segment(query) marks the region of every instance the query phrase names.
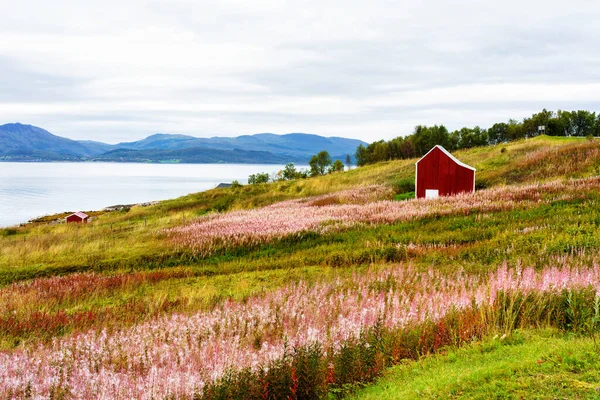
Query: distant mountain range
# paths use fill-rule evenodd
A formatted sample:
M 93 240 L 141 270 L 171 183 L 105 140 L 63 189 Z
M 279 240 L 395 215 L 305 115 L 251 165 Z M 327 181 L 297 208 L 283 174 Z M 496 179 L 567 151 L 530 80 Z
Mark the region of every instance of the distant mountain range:
M 57 136 L 39 127 L 17 123 L 0 125 L 0 161 L 102 161 L 164 163 L 274 163 L 281 164 L 290 162 L 307 163 L 311 156 L 323 150 L 328 151 L 332 158 L 344 161 L 347 154 L 353 156 L 358 146 L 367 144 L 359 140 L 302 133 L 293 133 L 281 135 L 266 133 L 240 136 L 231 138 L 225 137 L 200 138 L 191 136 L 174 134 L 156 134 L 139 141 L 118 143 L 114 145 L 92 141 L 77 141 Z

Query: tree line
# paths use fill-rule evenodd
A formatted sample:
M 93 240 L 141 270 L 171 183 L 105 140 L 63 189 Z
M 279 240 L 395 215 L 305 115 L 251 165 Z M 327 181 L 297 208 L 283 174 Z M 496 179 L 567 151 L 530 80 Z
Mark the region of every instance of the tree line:
M 346 166 L 351 166 L 352 161 L 350 155 L 346 155 L 346 165 L 340 160 L 332 161 L 331 157 L 327 151 L 322 151 L 317 154 L 312 156 L 309 162 L 310 169 L 297 169 L 294 163 L 287 164 L 284 169 L 271 176 L 267 173 L 263 173 L 251 174 L 248 179 L 248 184 L 256 184 L 267 183 L 270 181 L 281 181 L 299 179 L 305 179 L 309 177 L 325 175 L 326 174 L 344 171 Z
M 508 122 L 496 123 L 486 130 L 477 126 L 470 128 L 465 127 L 451 132 L 443 125 L 426 126 L 422 125 L 416 126 L 413 134 L 403 137 L 398 137 L 388 141 L 382 140 L 372 143 L 367 146 L 359 145 L 355 154 L 357 166 L 393 159 L 408 159 L 422 156 L 437 144 L 451 151 L 479 146 L 492 145 L 536 136 L 543 134 L 554 136 L 570 136 L 581 137 L 600 136 L 600 114 L 584 110 L 572 111 L 560 111 L 555 112 L 544 109 L 542 111 L 520 121 L 511 118 Z M 543 130 L 538 129 L 543 126 Z

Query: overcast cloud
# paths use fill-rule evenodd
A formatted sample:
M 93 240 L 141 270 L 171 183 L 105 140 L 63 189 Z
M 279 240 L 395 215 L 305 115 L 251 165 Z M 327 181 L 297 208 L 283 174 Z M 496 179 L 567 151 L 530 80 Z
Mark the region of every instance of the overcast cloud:
M 194 0 L 0 1 L 0 123 L 17 121 L 37 125 L 65 137 L 111 142 L 136 140 L 157 132 L 190 134 L 196 136 L 232 136 L 262 132 L 306 132 L 363 139 L 368 142 L 410 134 L 416 124 L 444 124 L 450 129 L 477 125 L 488 127 L 491 123 L 529 116 L 543 108 L 600 110 L 600 3 L 592 0 L 550 1 L 507 0 L 491 2 L 478 0 L 398 1 L 304 0 L 286 1 L 254 0 L 198 1 Z

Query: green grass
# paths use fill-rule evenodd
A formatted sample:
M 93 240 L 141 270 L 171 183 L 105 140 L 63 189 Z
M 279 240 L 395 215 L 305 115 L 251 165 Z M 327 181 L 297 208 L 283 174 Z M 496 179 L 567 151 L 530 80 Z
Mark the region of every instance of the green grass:
M 582 337 L 553 330 L 526 331 L 516 332 L 505 338 L 495 338 L 461 348 L 448 349 L 442 354 L 426 357 L 416 362 L 409 362 L 393 367 L 374 385 L 360 390 L 350 398 L 355 400 L 382 399 L 429 399 L 452 398 L 487 399 L 564 399 L 584 399 L 600 398 L 600 351 L 591 338 Z
M 0 322 L 14 331 L 0 331 L 0 350 L 24 346 L 80 330 L 133 324 L 160 314 L 206 310 L 228 299 L 241 300 L 301 280 L 331 279 L 355 271 L 402 262 L 424 271 L 430 268 L 449 273 L 459 270 L 480 275 L 496 269 L 503 262 L 539 267 L 556 264 L 561 257 L 570 257 L 589 266 L 600 250 L 600 194 L 591 190 L 573 198 L 557 198 L 509 211 L 431 216 L 389 225 L 363 226 L 325 234 L 305 234 L 301 240 L 293 236 L 254 247 L 224 248 L 204 258 L 172 245 L 163 231 L 209 213 L 260 207 L 279 201 L 329 193 L 363 185 L 382 184 L 392 188 L 398 201 L 414 197 L 414 159 L 385 162 L 312 179 L 212 190 L 129 210 L 93 213 L 95 219 L 88 225 L 48 224 L 62 215 L 46 217 L 25 226 L 0 229 L 0 287 L 41 277 L 73 276 L 74 272 L 94 272 L 104 277 L 121 274 L 126 277 L 120 284 L 97 287 L 75 294 L 40 297 L 62 289 L 34 290 L 18 295 L 0 291 Z M 491 339 L 394 367 L 378 383 L 357 393 L 357 398 L 598 398 L 600 354 L 592 339 L 547 330 L 521 332 L 504 339 Z M 543 136 L 530 140 L 457 152 L 457 158 L 476 167 L 479 188 L 600 175 L 600 142 Z M 16 330 L 14 320 L 24 325 Z
M 398 201 L 407 200 L 415 198 L 415 192 L 413 191 L 409 192 L 406 192 L 398 194 L 397 194 L 394 196 L 394 200 Z
M 409 262 L 419 269 L 435 268 L 447 272 L 463 269 L 468 272 L 485 273 L 503 263 L 542 266 L 552 262 L 556 257 L 582 250 L 592 253 L 600 250 L 600 193 L 588 193 L 577 199 L 555 201 L 512 211 L 482 214 L 435 216 L 389 225 L 362 227 L 324 235 L 308 234 L 300 240 L 288 238 L 261 246 L 225 249 L 205 258 L 174 247 L 161 232 L 166 228 L 178 226 L 207 213 L 257 207 L 288 199 L 317 195 L 369 184 L 383 184 L 394 188 L 399 201 L 414 182 L 414 159 L 385 162 L 311 179 L 212 190 L 125 211 L 97 212 L 89 225 L 50 225 L 51 217 L 21 227 L 0 229 L 0 287 L 20 281 L 89 271 L 107 275 L 154 271 L 172 271 L 174 267 L 186 269 L 186 277 L 171 277 L 134 286 L 125 286 L 45 305 L 45 311 L 74 313 L 84 310 L 119 312 L 133 304 L 159 310 L 166 301 L 172 303 L 164 312 L 178 311 L 187 312 L 208 307 L 227 298 L 241 299 L 301 278 L 309 280 L 319 277 L 346 273 L 350 269 L 393 262 Z M 457 152 L 457 157 L 478 168 L 477 179 L 489 186 L 592 175 L 597 172 L 597 160 L 585 158 L 599 148 L 598 143 L 577 139 L 538 137 L 531 140 Z M 6 339 L 6 347 L 35 336 L 36 332 Z M 549 162 L 557 157 L 572 170 L 546 168 Z M 34 311 L 25 306 L 23 317 Z
M 16 228 L 0 229 L 0 286 L 11 282 L 45 276 L 86 271 L 112 271 L 128 269 L 140 270 L 181 265 L 194 265 L 198 262 L 190 253 L 178 251 L 160 234 L 164 229 L 183 224 L 206 213 L 259 207 L 283 200 L 322 194 L 368 184 L 386 184 L 396 190 L 398 200 L 405 198 L 414 179 L 414 160 L 400 160 L 381 163 L 316 178 L 227 189 L 216 189 L 162 202 L 149 207 L 134 207 L 127 211 L 101 212 L 93 214 L 97 219 L 85 226 L 48 225 L 47 222 L 63 215 L 42 218 L 39 222 Z M 515 183 L 534 182 L 567 177 L 582 177 L 600 173 L 600 155 L 592 157 L 600 148 L 599 143 L 574 139 L 542 137 L 529 140 L 457 152 L 458 157 L 478 168 L 477 181 L 481 187 Z M 556 164 L 561 168 L 549 168 Z
M 29 300 L 15 308 L 21 319 L 27 319 L 40 308 L 51 314 L 65 311 L 72 316 L 85 310 L 109 315 L 100 319 L 104 325 L 135 323 L 159 313 L 196 311 L 209 308 L 226 299 L 241 300 L 301 279 L 310 281 L 344 274 L 373 265 L 404 262 L 424 271 L 431 268 L 450 273 L 461 269 L 469 273 L 487 273 L 507 261 L 511 267 L 519 263 L 540 267 L 557 264 L 557 257 L 570 256 L 574 251 L 579 262 L 586 262 L 600 251 L 600 193 L 592 192 L 568 201 L 559 200 L 523 209 L 483 214 L 436 216 L 389 225 L 367 226 L 324 235 L 304 235 L 302 240 L 284 239 L 253 248 L 243 247 L 226 249 L 209 257 L 184 260 L 184 273 L 158 280 L 114 287 L 99 291 L 92 287 L 89 292 L 54 302 L 47 299 L 41 301 Z M 48 339 L 58 334 L 66 334 L 72 331 L 69 327 L 56 332 L 44 332 L 31 328 L 0 338 L 0 347 L 10 347 L 42 337 Z M 101 273 L 129 274 L 133 270 L 172 273 L 180 270 L 149 258 L 149 263 L 135 268 L 97 269 Z M 36 265 L 15 270 L 23 275 L 62 274 L 72 269 Z M 17 281 L 20 276 L 8 270 L 0 270 L 0 279 Z M 136 307 L 130 316 L 124 316 L 131 307 Z M 0 295 L 0 309 L 5 308 Z
M 560 256 L 575 250 L 586 249 L 591 252 L 600 250 L 600 211 L 597 206 L 600 196 L 596 193 L 590 193 L 588 198 L 554 202 L 526 209 L 485 214 L 455 215 L 440 218 L 432 217 L 394 224 L 359 228 L 331 234 L 306 236 L 302 241 L 293 244 L 285 240 L 251 249 L 243 248 L 230 251 L 198 261 L 193 268 L 211 270 L 215 273 L 235 272 L 240 269 L 251 270 L 287 269 L 310 265 L 337 267 L 375 263 L 410 261 L 416 266 L 423 269 L 433 267 L 450 272 L 461 268 L 469 272 L 486 272 L 497 267 L 505 260 L 513 265 L 520 261 L 527 265 L 542 266 L 551 262 L 553 257 Z M 399 245 L 404 247 L 404 251 L 393 252 Z

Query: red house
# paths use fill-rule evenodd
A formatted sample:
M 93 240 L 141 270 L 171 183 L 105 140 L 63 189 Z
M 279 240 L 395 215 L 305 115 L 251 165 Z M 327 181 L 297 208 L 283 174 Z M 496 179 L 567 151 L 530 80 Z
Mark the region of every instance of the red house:
M 75 213 L 70 215 L 66 217 L 66 223 L 87 223 L 89 218 L 90 217 L 86 214 L 82 212 L 77 212 Z
M 475 191 L 475 173 L 476 169 L 463 163 L 457 159 L 441 146 L 437 145 L 416 162 L 415 193 L 417 198 L 434 198 L 466 192 L 471 193 Z

